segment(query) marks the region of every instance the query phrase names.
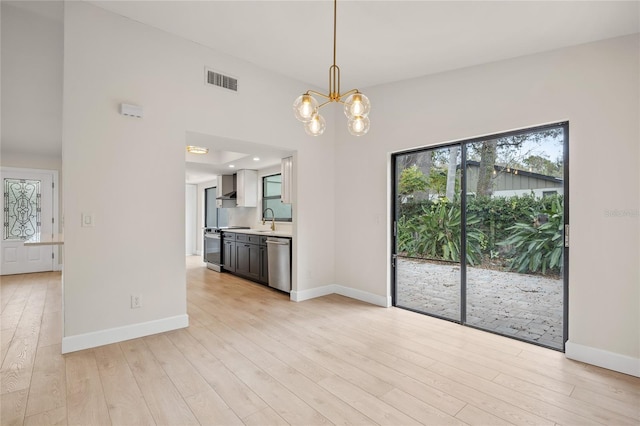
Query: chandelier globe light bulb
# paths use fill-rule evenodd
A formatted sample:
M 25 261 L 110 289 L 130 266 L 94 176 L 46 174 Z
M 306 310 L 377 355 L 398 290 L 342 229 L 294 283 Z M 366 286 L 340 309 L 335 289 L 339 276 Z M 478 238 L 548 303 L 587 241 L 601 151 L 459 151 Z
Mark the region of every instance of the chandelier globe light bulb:
M 369 131 L 370 125 L 370 121 L 368 117 L 357 116 L 351 117 L 348 121 L 348 129 L 350 133 L 355 136 L 361 136 L 365 134 Z
M 322 135 L 325 129 L 326 125 L 325 119 L 319 114 L 315 113 L 312 117 L 310 121 L 304 123 L 304 127 L 307 134 L 311 136 L 318 136 Z
M 297 119 L 302 122 L 307 122 L 311 120 L 313 116 L 316 112 L 318 108 L 318 103 L 315 98 L 308 94 L 303 94 L 296 99 L 293 105 L 294 114 Z
M 346 116 L 350 118 L 358 116 L 363 117 L 367 117 L 371 108 L 370 100 L 363 94 L 358 92 L 353 94 L 348 97 L 344 104 L 344 111 Z

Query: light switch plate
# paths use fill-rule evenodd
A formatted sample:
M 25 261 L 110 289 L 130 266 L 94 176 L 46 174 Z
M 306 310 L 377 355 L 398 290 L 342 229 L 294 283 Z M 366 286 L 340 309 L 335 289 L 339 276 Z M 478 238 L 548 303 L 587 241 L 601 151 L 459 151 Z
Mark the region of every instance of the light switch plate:
M 82 213 L 82 217 L 81 224 L 82 227 L 94 227 L 95 223 L 94 222 L 94 214 L 92 213 Z

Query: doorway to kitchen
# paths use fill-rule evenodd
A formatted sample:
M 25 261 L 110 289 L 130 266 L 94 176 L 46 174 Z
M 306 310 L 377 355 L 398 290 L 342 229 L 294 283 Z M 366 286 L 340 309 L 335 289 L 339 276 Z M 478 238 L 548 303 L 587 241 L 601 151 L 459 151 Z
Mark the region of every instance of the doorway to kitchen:
M 394 180 L 392 200 L 394 213 L 393 230 L 393 305 L 561 351 L 567 339 L 567 295 L 568 227 L 568 122 L 543 126 L 393 154 L 392 164 Z

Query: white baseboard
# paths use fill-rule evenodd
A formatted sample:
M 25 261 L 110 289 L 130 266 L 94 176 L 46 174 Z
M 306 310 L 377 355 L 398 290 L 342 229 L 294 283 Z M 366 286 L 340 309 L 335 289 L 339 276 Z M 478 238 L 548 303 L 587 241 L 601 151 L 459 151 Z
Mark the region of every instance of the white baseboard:
M 189 326 L 189 318 L 187 314 L 140 323 L 72 336 L 62 338 L 62 354 L 119 342 L 187 327 Z
M 63 264 L 56 264 L 58 265 L 54 265 L 54 271 L 63 271 Z
M 335 284 L 315 288 L 298 292 L 296 291 L 291 291 L 290 300 L 298 302 L 331 294 L 337 294 L 361 301 L 379 306 L 386 307 L 391 306 L 391 298 L 377 295 L 367 292 Z
M 335 293 L 354 299 L 358 300 L 375 305 L 385 307 L 391 307 L 391 298 L 383 296 L 376 295 L 371 293 L 339 285 L 335 285 L 336 289 Z
M 326 285 L 328 286 L 319 287 L 307 290 L 299 291 L 292 291 L 290 294 L 290 300 L 297 302 L 299 302 L 335 293 L 335 285 Z
M 565 354 L 567 358 L 601 367 L 633 376 L 640 377 L 640 359 L 603 350 L 574 343 L 567 341 L 565 347 Z

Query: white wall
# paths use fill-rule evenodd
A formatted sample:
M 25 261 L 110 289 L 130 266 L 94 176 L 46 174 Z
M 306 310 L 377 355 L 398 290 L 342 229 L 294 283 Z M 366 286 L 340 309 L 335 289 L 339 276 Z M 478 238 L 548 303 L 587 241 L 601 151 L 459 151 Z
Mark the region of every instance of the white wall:
M 58 171 L 60 186 L 63 180 L 61 151 L 62 128 L 62 68 L 63 38 L 61 21 L 62 17 L 62 2 L 31 2 L 27 4 L 3 1 L 1 5 L 1 87 L 1 141 L 0 164 L 5 167 L 12 167 L 54 170 Z M 59 186 L 59 226 L 56 232 L 62 232 L 62 188 Z
M 217 180 L 213 180 L 207 182 L 199 183 L 197 186 L 197 226 L 198 232 L 202 231 L 205 225 L 204 209 L 205 203 L 204 189 L 212 187 L 217 186 Z M 203 252 L 203 240 L 199 237 L 196 242 L 197 252 L 202 255 Z
M 197 254 L 197 246 L 196 242 L 202 234 L 197 232 L 197 185 L 187 184 L 185 186 L 185 251 L 186 255 L 193 255 Z
M 291 115 L 291 101 L 308 87 L 190 42 L 108 12 L 83 2 L 67 2 L 65 8 L 65 54 L 63 140 L 63 170 L 65 175 L 66 255 L 64 283 L 65 341 L 68 350 L 101 344 L 106 340 L 130 337 L 150 332 L 184 326 L 186 316 L 186 295 L 184 253 L 184 138 L 187 131 L 261 143 L 297 150 L 297 185 L 306 189 L 297 199 L 300 209 L 307 212 L 298 219 L 294 228 L 297 267 L 294 271 L 293 289 L 302 291 L 334 282 L 333 220 L 326 217 L 327 206 L 333 206 L 333 175 L 334 143 L 330 134 L 311 140 Z M 205 65 L 239 77 L 239 93 L 203 86 Z M 118 115 L 118 106 L 122 101 L 144 107 L 144 118 L 136 119 Z M 81 212 L 95 212 L 95 228 L 80 228 Z M 143 308 L 129 309 L 131 293 L 142 294 Z M 246 116 L 252 116 L 252 126 L 246 126 Z M 321 220 L 326 224 L 323 228 L 315 225 Z M 324 180 L 315 178 L 322 172 Z
M 382 296 L 389 296 L 389 153 L 414 147 L 427 146 L 546 123 L 568 120 L 570 132 L 570 212 L 571 234 L 569 296 L 569 356 L 580 357 L 578 352 L 587 354 L 585 360 L 612 368 L 619 368 L 639 374 L 640 342 L 639 216 L 607 217 L 606 210 L 639 210 L 639 37 L 635 35 L 371 88 L 364 91 L 372 101 L 371 131 L 359 140 L 343 132 L 339 135 L 336 153 L 336 235 L 350 236 L 336 240 L 336 279 L 339 284 Z
M 25 2 L 2 1 L 0 8 L 2 12 L 1 31 L 2 35 L 1 46 L 2 71 L 1 75 L 2 133 L 2 156 L 11 153 L 22 154 L 26 153 L 39 156 L 60 158 L 61 152 L 62 126 L 63 32 L 62 25 L 63 1 L 33 1 Z

